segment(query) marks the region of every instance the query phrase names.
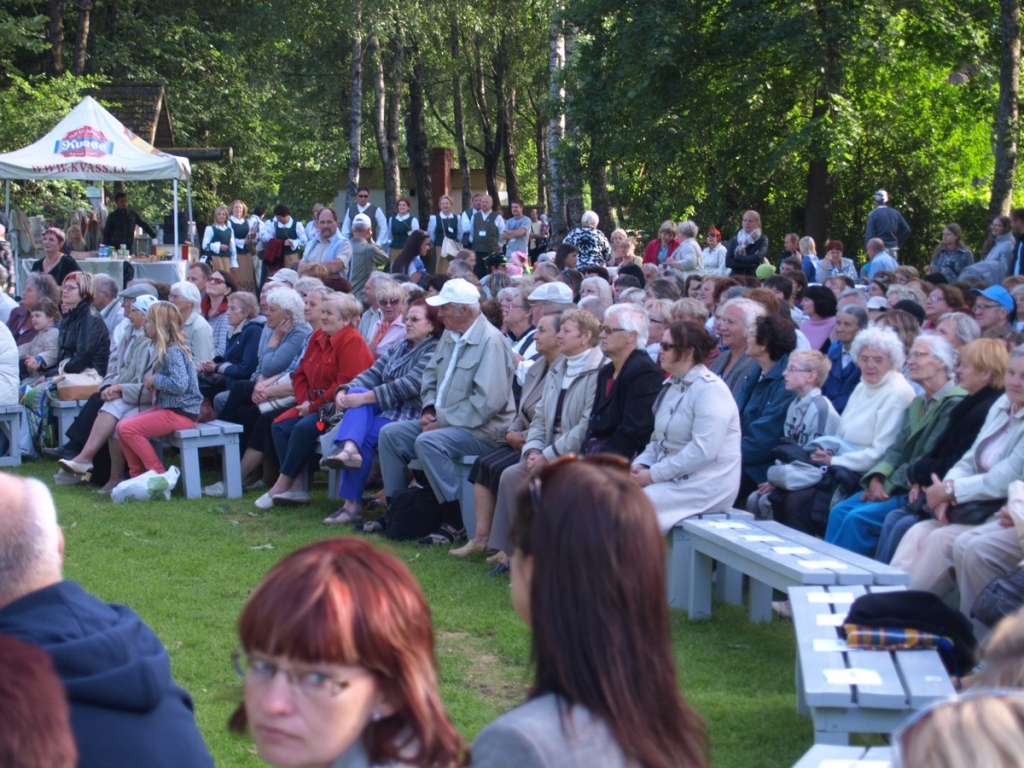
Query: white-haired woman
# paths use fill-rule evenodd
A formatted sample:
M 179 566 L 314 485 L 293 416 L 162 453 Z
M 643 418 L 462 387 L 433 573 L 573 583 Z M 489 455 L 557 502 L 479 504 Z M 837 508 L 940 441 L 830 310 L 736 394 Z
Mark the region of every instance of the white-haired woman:
M 674 268 L 684 277 L 694 274 L 704 274 L 704 263 L 703 254 L 697 239 L 699 228 L 691 219 L 679 224 L 677 233 L 680 243 L 679 247 L 666 259 L 665 264 Z
M 191 356 L 192 361 L 205 361 L 214 359 L 213 330 L 201 313 L 201 294 L 195 285 L 186 281 L 180 281 L 172 284 L 169 298 L 171 303 L 178 309 L 183 321 L 183 329 Z
M 819 438 L 816 442 L 819 446 L 810 456 L 813 462 L 841 469 L 858 476 L 876 465 L 896 439 L 906 420 L 906 410 L 916 394 L 901 373 L 905 357 L 903 346 L 898 336 L 890 329 L 868 328 L 857 335 L 850 350 L 861 371 L 861 381 L 854 390 L 841 417 L 837 433 L 833 436 Z M 824 521 L 812 516 L 812 507 L 800 496 L 804 491 L 785 493 L 785 499 L 775 505 L 775 518 L 786 525 L 810 533 L 822 534 Z
M 579 250 L 576 267 L 577 271 L 587 266 L 604 266 L 612 261 L 611 246 L 603 232 L 597 229 L 599 221 L 598 215 L 593 211 L 587 210 L 581 218 L 581 225 L 568 233 L 562 243 L 574 245 Z
M 611 285 L 608 281 L 598 275 L 593 275 L 584 278 L 581 283 L 580 292 L 581 299 L 590 296 L 594 296 L 608 302 L 609 306 L 613 301 L 613 297 Z
M 879 461 L 864 473 L 861 482 L 865 492 L 851 496 L 831 509 L 825 539 L 846 549 L 869 557 L 874 555 L 885 518 L 893 510 L 907 505 L 912 482 L 908 477 L 912 463 L 926 454 L 933 447 L 948 425 L 952 410 L 967 393 L 953 381 L 957 353 L 945 339 L 937 335 L 923 335 L 916 339 L 911 349 L 908 366 L 911 379 L 925 391 L 910 403 L 903 428 Z
M 747 298 L 736 298 L 722 303 L 716 310 L 714 326 L 715 332 L 726 350 L 714 360 L 710 367 L 711 372 L 721 377 L 734 395 L 739 392 L 748 374 L 758 365 L 747 353 L 747 339 L 753 332 L 758 318 L 766 314 L 765 307 Z

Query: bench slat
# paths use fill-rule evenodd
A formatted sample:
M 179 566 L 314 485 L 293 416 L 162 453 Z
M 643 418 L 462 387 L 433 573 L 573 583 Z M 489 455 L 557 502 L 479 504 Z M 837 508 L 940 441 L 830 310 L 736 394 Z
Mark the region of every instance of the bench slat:
M 862 759 L 868 750 L 864 747 L 856 746 L 843 746 L 820 744 L 814 744 L 792 768 L 819 768 L 824 761 L 853 761 Z

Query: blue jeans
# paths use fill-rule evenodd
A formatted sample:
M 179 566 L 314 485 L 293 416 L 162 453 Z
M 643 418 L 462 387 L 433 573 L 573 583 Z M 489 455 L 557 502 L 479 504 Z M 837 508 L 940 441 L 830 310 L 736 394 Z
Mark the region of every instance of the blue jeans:
M 335 444 L 340 450 L 348 439 L 355 442 L 362 457 L 362 465 L 357 469 L 342 470 L 339 492 L 340 497 L 347 501 L 360 502 L 375 456 L 380 430 L 392 420 L 381 416 L 381 409 L 377 403 L 346 409 L 335 438 Z M 347 391 L 351 394 L 363 393 L 369 390 L 354 386 Z
M 891 563 L 893 557 L 902 539 L 909 529 L 924 519 L 928 519 L 901 506 L 888 514 L 885 518 L 879 540 L 875 560 L 887 564 Z
M 883 523 L 888 513 L 897 508 L 905 506 L 907 502 L 907 496 L 892 496 L 885 502 L 865 502 L 860 500 L 860 494 L 855 494 L 831 508 L 825 536 L 825 541 L 861 555 L 872 557 L 877 546 Z
M 320 431 L 317 426 L 319 415 L 316 411 L 305 416 L 292 418 L 279 422 L 272 424 L 272 434 L 274 446 L 280 466 L 280 474 L 296 479 L 304 469 L 319 444 Z

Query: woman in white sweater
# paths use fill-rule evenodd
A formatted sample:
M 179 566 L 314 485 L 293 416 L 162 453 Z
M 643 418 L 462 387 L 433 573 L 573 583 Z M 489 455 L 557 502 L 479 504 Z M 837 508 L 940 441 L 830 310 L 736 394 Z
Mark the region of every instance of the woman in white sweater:
M 914 390 L 901 373 L 905 357 L 903 345 L 896 334 L 888 329 L 869 328 L 857 335 L 850 351 L 861 370 L 861 382 L 854 390 L 841 417 L 838 430 L 834 438 L 821 438 L 817 441 L 820 446 L 811 456 L 812 460 L 862 473 L 877 463 L 902 429 L 908 406 L 915 396 Z

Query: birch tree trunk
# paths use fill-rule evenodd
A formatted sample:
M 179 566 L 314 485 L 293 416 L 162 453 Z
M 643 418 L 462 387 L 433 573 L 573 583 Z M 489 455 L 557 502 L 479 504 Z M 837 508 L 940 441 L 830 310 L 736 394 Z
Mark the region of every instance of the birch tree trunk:
M 348 210 L 355 202 L 360 179 L 360 172 L 362 160 L 361 151 L 363 114 L 362 109 L 363 93 L 362 84 L 364 47 L 360 33 L 361 25 L 361 14 L 358 5 L 353 26 L 352 58 L 350 72 L 350 97 L 349 101 L 350 119 L 350 150 L 348 166 L 348 179 L 345 205 Z
M 549 47 L 550 105 L 551 115 L 548 122 L 547 131 L 548 160 L 549 170 L 548 174 L 550 201 L 549 216 L 552 237 L 560 238 L 568 232 L 564 192 L 565 185 L 558 154 L 558 149 L 565 135 L 564 101 L 566 94 L 563 84 L 565 61 L 565 39 L 561 29 L 561 21 L 553 20 L 549 30 Z M 553 15 L 554 20 L 557 16 L 559 8 L 555 7 Z
M 999 89 L 999 99 L 993 137 L 995 165 L 989 209 L 992 216 L 1009 214 L 1012 206 L 1013 188 L 1018 161 L 1017 155 L 1018 147 L 1021 34 L 1020 17 L 1020 0 L 1000 0 L 1001 50 Z

